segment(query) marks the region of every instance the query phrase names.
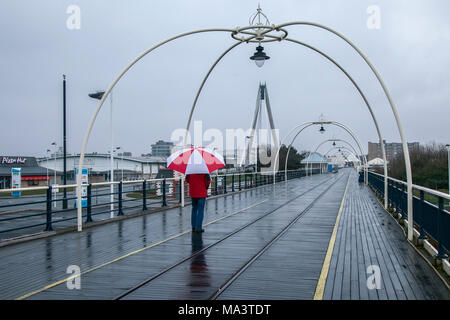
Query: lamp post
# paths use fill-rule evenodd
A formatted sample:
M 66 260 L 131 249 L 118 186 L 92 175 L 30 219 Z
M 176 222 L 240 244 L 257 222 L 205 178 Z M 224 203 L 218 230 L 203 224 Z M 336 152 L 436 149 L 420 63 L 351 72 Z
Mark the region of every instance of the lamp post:
M 113 102 L 112 93 L 111 91 L 110 98 L 110 115 L 111 141 L 110 162 L 110 180 L 111 186 L 110 184 L 111 201 L 110 210 L 111 210 L 110 214 L 110 218 L 114 218 L 114 184 L 113 186 L 114 178 L 114 157 L 113 152 L 114 154 L 113 133 Z M 95 93 L 89 94 L 89 97 L 99 100 L 101 100 L 103 96 L 106 93 L 103 91 L 98 91 Z
M 63 185 L 67 185 L 67 167 L 66 163 L 67 161 L 66 136 L 66 77 L 67 76 L 63 75 Z M 63 188 L 63 209 L 67 209 L 68 204 L 67 197 L 67 188 Z

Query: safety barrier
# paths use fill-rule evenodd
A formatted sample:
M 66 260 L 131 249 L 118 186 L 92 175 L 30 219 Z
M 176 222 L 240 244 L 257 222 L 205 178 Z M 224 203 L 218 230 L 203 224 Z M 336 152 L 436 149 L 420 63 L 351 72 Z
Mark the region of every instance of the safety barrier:
M 173 178 L 141 180 L 95 183 L 83 184 L 83 218 L 85 223 L 108 219 L 114 216 L 120 216 L 149 210 L 151 208 L 179 205 L 184 206 L 184 200 L 189 196 L 189 188 L 183 177 Z M 24 234 L 21 230 L 29 229 L 33 232 L 42 231 L 54 231 L 55 225 L 62 228 L 76 225 L 76 185 L 56 185 L 52 186 L 23 188 L 17 189 L 0 189 L 0 195 L 13 192 L 42 192 L 41 195 L 14 197 L 8 198 L 8 202 L 13 203 L 0 204 L 0 236 L 9 233 L 10 237 Z M 215 196 L 232 192 L 237 192 L 273 183 L 274 176 L 272 172 L 250 172 L 246 173 L 222 174 L 211 175 L 211 184 L 208 192 L 208 196 Z M 288 170 L 288 180 L 305 176 L 305 170 Z M 275 173 L 275 182 L 285 181 L 284 171 Z M 59 192 L 64 188 L 68 189 L 66 198 L 54 192 L 56 188 Z M 63 208 L 63 201 L 70 204 L 68 208 Z M 113 193 L 109 190 L 113 184 Z M 314 174 L 321 173 L 317 169 Z M 5 197 L 0 197 L 4 203 Z M 43 228 L 36 231 L 38 227 Z
M 413 220 L 420 233 L 419 238 L 423 240 L 429 237 L 437 243 L 437 259 L 444 259 L 448 257 L 446 253 L 450 251 L 450 212 L 445 209 L 444 202 L 450 200 L 450 196 L 444 193 L 430 189 L 421 186 L 413 185 Z M 388 206 L 400 215 L 402 219 L 407 219 L 407 201 L 406 182 L 388 177 Z M 384 176 L 373 172 L 369 172 L 369 185 L 373 188 L 380 198 L 384 198 Z

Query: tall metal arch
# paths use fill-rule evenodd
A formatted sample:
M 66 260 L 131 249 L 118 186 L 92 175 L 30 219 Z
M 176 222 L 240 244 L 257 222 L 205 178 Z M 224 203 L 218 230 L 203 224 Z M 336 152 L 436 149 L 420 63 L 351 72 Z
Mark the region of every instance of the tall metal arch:
M 352 83 L 364 101 L 368 109 L 376 128 L 377 133 L 381 147 L 382 154 L 384 163 L 384 188 L 385 194 L 384 205 L 386 209 L 388 205 L 387 194 L 388 196 L 388 178 L 387 161 L 385 147 L 384 142 L 378 122 L 371 106 L 368 100 L 357 83 L 345 69 L 336 61 L 328 55 L 322 51 L 306 43 L 293 39 L 287 38 L 282 39 L 300 45 L 312 50 L 321 55 L 331 62 L 343 72 Z M 207 79 L 212 71 L 225 54 L 232 50 L 236 45 L 234 45 L 225 51 L 215 62 L 208 71 L 199 88 L 195 99 L 190 111 L 186 128 L 186 133 L 184 141 L 184 144 L 186 144 L 188 134 L 194 110 L 200 94 Z M 271 35 L 264 35 L 267 37 L 271 38 Z
M 277 163 L 279 156 L 279 152 L 284 140 L 292 134 L 295 130 L 300 129 L 296 134 L 292 140 L 288 148 L 287 157 L 289 156 L 289 151 L 296 139 L 303 130 L 313 125 L 321 125 L 325 124 L 334 125 L 339 127 L 343 129 L 352 136 L 358 147 L 362 155 L 364 154 L 363 149 L 359 140 L 355 134 L 345 125 L 339 122 L 333 121 L 319 121 L 315 122 L 306 122 L 296 126 L 284 137 L 282 142 L 281 142 L 276 154 L 275 159 L 275 163 Z M 367 168 L 365 168 L 365 183 L 367 183 L 368 177 Z M 285 176 L 287 171 L 286 170 L 287 168 L 285 167 Z
M 306 25 L 320 28 L 334 34 L 342 39 L 350 45 L 365 61 L 377 78 L 388 100 L 395 118 L 398 129 L 401 137 L 405 163 L 407 179 L 408 209 L 408 239 L 412 241 L 413 237 L 412 178 L 409 151 L 403 128 L 397 109 L 389 92 L 381 77 L 373 65 L 360 49 L 348 39 L 337 31 L 323 25 L 315 23 L 298 21 L 300 22 L 293 22 L 277 25 L 262 25 L 262 24 L 233 29 L 205 29 L 188 32 L 166 39 L 155 46 L 147 50 L 130 63 L 119 75 L 112 83 L 103 96 L 98 105 L 87 129 L 80 154 L 79 171 L 77 178 L 77 202 L 78 206 L 77 213 L 77 218 L 78 231 L 81 231 L 82 227 L 81 214 L 82 216 L 81 199 L 81 173 L 84 161 L 84 157 L 89 136 L 96 118 L 105 100 L 115 85 L 126 72 L 138 61 L 143 57 L 158 47 L 173 40 L 189 35 L 198 33 L 215 31 L 230 32 L 232 37 L 237 41 L 250 43 L 261 42 L 280 41 L 286 39 L 287 33 L 284 27 L 296 25 Z M 282 34 L 278 36 L 267 34 L 274 31 L 279 32 Z M 239 35 L 249 35 L 252 35 L 249 39 Z M 187 127 L 189 127 L 190 121 L 189 118 Z M 385 181 L 387 178 L 387 173 L 385 173 Z M 383 140 L 380 142 L 383 147 Z

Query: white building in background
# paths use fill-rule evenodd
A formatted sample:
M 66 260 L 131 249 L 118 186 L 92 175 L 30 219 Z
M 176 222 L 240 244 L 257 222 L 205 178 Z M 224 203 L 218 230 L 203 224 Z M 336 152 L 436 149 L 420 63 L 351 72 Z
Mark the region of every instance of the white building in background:
M 124 180 L 145 179 L 155 178 L 159 170 L 166 167 L 166 159 L 161 157 L 131 157 L 114 155 L 114 181 Z M 111 166 L 109 154 L 86 154 L 83 167 L 88 169 L 90 182 L 98 182 L 109 181 Z M 39 166 L 62 172 L 63 170 L 63 157 L 56 155 L 56 161 L 54 157 L 37 159 Z M 67 177 L 68 183 L 75 183 L 75 170 L 79 164 L 79 155 L 67 155 L 66 165 L 67 167 Z

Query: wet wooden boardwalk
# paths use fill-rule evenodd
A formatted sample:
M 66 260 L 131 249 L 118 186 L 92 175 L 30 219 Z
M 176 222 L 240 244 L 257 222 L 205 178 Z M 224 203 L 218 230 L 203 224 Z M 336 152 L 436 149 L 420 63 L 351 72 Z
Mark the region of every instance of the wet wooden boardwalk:
M 190 230 L 190 207 L 178 208 L 126 220 L 110 223 L 77 233 L 70 233 L 0 248 L 0 299 L 8 299 L 135 299 L 313 299 L 318 287 L 329 245 L 339 212 L 340 218 L 327 277 L 324 286 L 323 299 L 449 299 L 449 292 L 421 257 L 405 242 L 398 226 L 377 204 L 367 187 L 359 185 L 353 170 L 343 170 L 338 174 L 328 174 L 293 180 L 273 186 L 269 185 L 223 197 L 208 200 L 204 234 L 193 234 Z M 367 290 L 365 271 L 368 265 L 378 264 L 381 269 L 382 289 Z M 81 268 L 80 289 L 69 289 L 67 284 L 72 282 L 66 268 L 72 264 Z
M 450 293 L 440 280 L 423 259 L 406 241 L 402 230 L 377 200 L 375 196 L 367 187 L 357 183 L 356 179 L 351 179 L 345 201 L 337 235 L 323 298 L 337 300 L 373 300 L 450 299 Z M 367 270 L 370 266 L 379 267 L 380 275 L 380 288 L 369 290 L 367 284 L 368 277 L 374 273 L 374 267 Z

